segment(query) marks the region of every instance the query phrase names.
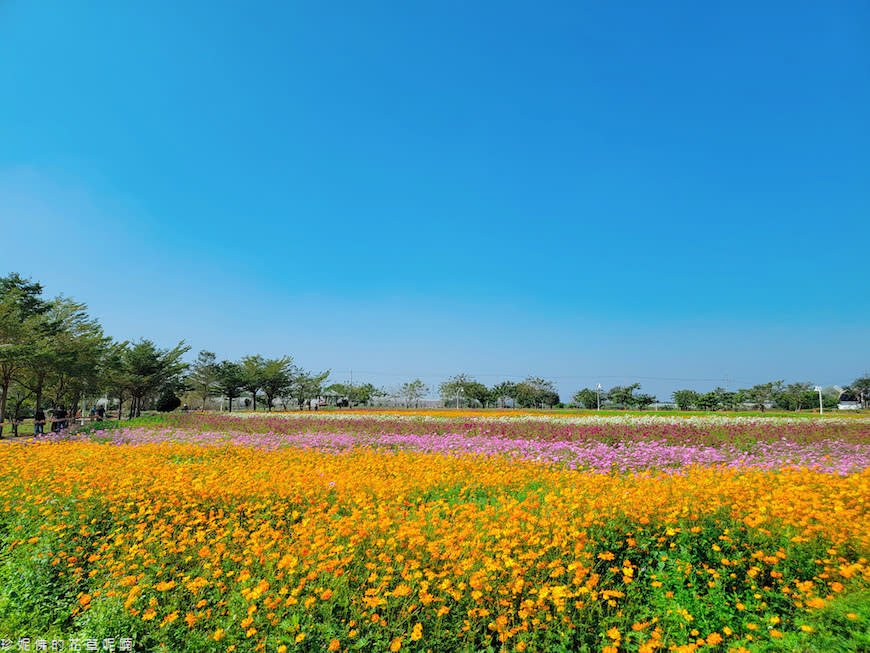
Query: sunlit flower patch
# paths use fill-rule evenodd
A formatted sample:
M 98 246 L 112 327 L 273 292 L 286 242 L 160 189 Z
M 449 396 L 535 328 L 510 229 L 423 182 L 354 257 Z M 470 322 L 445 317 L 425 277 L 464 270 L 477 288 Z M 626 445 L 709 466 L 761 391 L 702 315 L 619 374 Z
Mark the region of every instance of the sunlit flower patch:
M 133 636 L 137 650 L 473 651 L 826 650 L 859 650 L 869 633 L 870 473 L 860 439 L 839 432 L 725 445 L 666 437 L 629 437 L 621 444 L 592 438 L 523 440 L 514 432 L 417 433 L 331 430 L 240 431 L 187 424 L 185 428 L 123 429 L 78 439 L 0 446 L 0 545 L 0 637 L 39 631 L 96 638 Z
M 668 470 L 676 473 L 691 465 L 718 465 L 739 468 L 777 469 L 784 466 L 808 468 L 829 473 L 849 474 L 870 467 L 870 442 L 865 444 L 839 440 L 794 441 L 784 438 L 777 440 L 736 443 L 679 443 L 673 440 L 642 439 L 613 443 L 586 438 L 574 440 L 534 440 L 487 433 L 358 433 L 350 431 L 328 432 L 324 431 L 279 433 L 201 430 L 182 428 L 151 428 L 135 427 L 81 435 L 72 439 L 81 441 L 104 438 L 115 444 L 149 444 L 163 442 L 186 443 L 207 446 L 234 445 L 270 449 L 290 447 L 337 453 L 359 448 L 372 449 L 385 453 L 403 451 L 457 455 L 477 454 L 559 465 L 565 468 L 605 473 L 614 472 L 626 473 L 647 470 Z M 47 436 L 47 440 L 62 441 L 70 436 Z

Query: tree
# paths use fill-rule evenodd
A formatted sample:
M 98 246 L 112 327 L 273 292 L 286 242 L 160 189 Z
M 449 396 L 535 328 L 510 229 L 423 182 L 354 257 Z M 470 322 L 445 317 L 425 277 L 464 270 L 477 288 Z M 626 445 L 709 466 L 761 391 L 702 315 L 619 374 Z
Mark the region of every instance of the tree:
M 129 389 L 132 399 L 129 417 L 138 416 L 142 410 L 145 399 L 153 396 L 166 387 L 178 388 L 182 381 L 182 375 L 189 366 L 180 359 L 190 348 L 181 341 L 173 349 L 159 349 L 151 340 L 144 339 L 132 344 L 125 352 L 124 365 L 130 384 Z
M 714 411 L 718 409 L 720 404 L 720 396 L 715 391 L 710 392 L 698 396 L 697 403 L 698 407 L 706 411 Z
M 739 397 L 738 393 L 728 391 L 721 387 L 717 387 L 714 391 L 718 398 L 719 405 L 723 408 L 729 410 L 736 410 L 739 403 Z
M 555 386 L 553 382 L 536 377 L 528 377 L 523 381 L 515 385 L 515 395 L 518 406 L 525 408 L 551 407 L 559 403 L 559 396 L 555 390 Z
M 275 359 L 267 359 L 262 363 L 261 374 L 261 378 L 262 390 L 266 397 L 267 406 L 267 410 L 271 412 L 274 399 L 281 396 L 290 389 L 292 382 L 294 372 L 293 359 L 289 356 L 285 356 Z
M 261 355 L 252 355 L 244 357 L 241 361 L 243 376 L 242 388 L 251 393 L 253 405 L 253 411 L 256 412 L 256 396 L 263 384 L 263 375 L 265 362 Z
M 622 386 L 616 386 L 609 391 L 609 395 L 612 401 L 618 404 L 623 408 L 629 408 L 635 405 L 635 400 L 634 391 L 640 389 L 640 383 L 635 383 L 624 387 Z
M 696 391 L 688 389 L 683 389 L 674 391 L 672 396 L 679 410 L 687 411 L 698 405 L 699 401 L 699 395 Z
M 497 406 L 504 408 L 508 399 L 515 400 L 516 394 L 516 384 L 509 381 L 505 381 L 493 386 L 490 390 L 490 396 Z
M 418 378 L 413 381 L 403 383 L 400 389 L 401 394 L 405 399 L 407 407 L 411 407 L 411 404 L 417 402 L 428 392 L 429 388 Z
M 830 386 L 829 386 L 822 389 L 822 404 L 825 409 L 836 409 L 839 402 L 840 394 L 840 389 Z
M 870 376 L 864 376 L 859 378 L 852 382 L 848 388 L 850 391 L 857 395 L 865 408 L 867 407 L 868 401 L 870 398 Z
M 365 405 L 371 403 L 374 397 L 387 396 L 388 393 L 383 389 L 379 388 L 368 382 L 360 385 L 337 383 L 332 384 L 325 389 L 331 391 L 341 396 L 346 397 L 348 406 L 352 406 Z M 399 388 L 395 392 L 400 393 Z
M 323 383 L 330 374 L 330 370 L 316 374 L 312 372 L 303 370 L 299 370 L 295 376 L 291 385 L 291 392 L 297 403 L 299 409 L 301 410 L 306 403 L 310 406 L 311 400 L 320 396 L 323 391 Z
M 205 411 L 207 398 L 215 393 L 218 379 L 218 364 L 215 353 L 206 350 L 202 350 L 198 353 L 197 358 L 191 366 L 191 372 L 187 378 L 188 381 L 201 398 L 201 408 Z
M 228 397 L 228 411 L 232 413 L 232 405 L 233 399 L 238 397 L 241 393 L 245 381 L 244 376 L 244 370 L 240 364 L 232 361 L 223 360 L 218 364 L 217 373 L 217 383 L 216 388 L 222 395 Z
M 748 389 L 741 389 L 740 391 L 747 400 L 752 403 L 757 410 L 764 412 L 766 408 L 766 404 L 771 401 L 774 397 L 781 389 L 783 381 L 779 380 L 762 384 L 758 384 Z
M 583 388 L 574 395 L 572 400 L 576 404 L 590 410 L 596 410 L 599 406 L 599 402 L 605 400 L 607 395 L 601 396 L 598 391 L 587 388 Z
M 55 405 L 77 406 L 86 393 L 94 394 L 99 391 L 100 369 L 109 339 L 105 337 L 98 322 L 88 316 L 85 305 L 63 297 L 48 302 L 39 297 L 41 286 L 24 281 L 16 274 L 0 279 L 0 425 L 5 417 L 9 389 L 14 381 L 17 385 L 15 411 L 19 411 L 32 394 L 38 407 L 43 404 L 43 393 L 47 389 L 51 394 Z
M 476 381 L 469 376 L 463 373 L 454 376 L 439 385 L 439 391 L 440 395 L 446 406 L 454 402 L 458 409 L 460 405 L 461 399 L 467 396 L 466 391 L 469 384 Z
M 177 397 L 172 389 L 167 387 L 162 390 L 160 395 L 157 400 L 155 407 L 159 412 L 170 412 L 181 406 L 181 400 Z
M 73 409 L 86 396 L 95 396 L 102 391 L 102 372 L 112 339 L 105 336 L 99 323 L 87 314 L 86 305 L 61 297 L 54 301 L 49 313 L 53 325 L 50 346 L 42 352 L 46 355 L 50 368 L 44 379 L 45 389 L 55 404 Z M 43 391 L 38 387 L 37 394 Z
M 376 387 L 370 383 L 366 383 L 361 385 L 354 385 L 349 387 L 348 395 L 350 402 L 354 405 L 367 404 L 371 403 L 374 397 L 386 396 L 387 392 L 384 389 Z M 424 386 L 423 393 L 428 392 L 428 387 Z
M 789 410 L 800 411 L 803 406 L 812 405 L 813 401 L 812 392 L 813 384 L 809 382 L 796 382 L 787 385 L 774 395 L 774 399 L 779 407 Z M 809 401 L 807 401 L 808 397 L 808 393 L 810 393 Z
M 458 374 L 439 385 L 439 394 L 447 407 L 455 402 L 457 408 L 463 403 L 469 406 L 478 403 L 484 407 L 491 397 L 489 389 L 483 384 L 466 374 Z
M 464 395 L 471 406 L 473 402 L 479 403 L 481 407 L 486 407 L 491 397 L 489 389 L 484 384 L 474 380 L 470 380 L 465 384 L 464 391 Z
M 124 402 L 132 385 L 132 379 L 129 371 L 126 367 L 125 362 L 128 356 L 129 342 L 110 342 L 104 355 L 101 373 L 101 385 L 108 395 L 118 400 L 118 419 L 121 419 Z
M 0 437 L 2 437 L 3 423 L 5 419 L 10 387 L 15 379 L 25 370 L 30 359 L 37 349 L 44 322 L 40 319 L 48 310 L 48 304 L 41 298 L 42 286 L 24 279 L 16 273 L 12 273 L 0 279 Z

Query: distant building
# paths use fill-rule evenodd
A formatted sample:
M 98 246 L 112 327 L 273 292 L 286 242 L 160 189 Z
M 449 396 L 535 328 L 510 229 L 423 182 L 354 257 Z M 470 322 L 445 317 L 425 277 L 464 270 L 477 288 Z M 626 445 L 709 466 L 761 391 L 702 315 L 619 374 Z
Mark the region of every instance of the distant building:
M 862 404 L 858 396 L 847 391 L 841 393 L 838 400 L 838 410 L 858 410 L 862 408 Z

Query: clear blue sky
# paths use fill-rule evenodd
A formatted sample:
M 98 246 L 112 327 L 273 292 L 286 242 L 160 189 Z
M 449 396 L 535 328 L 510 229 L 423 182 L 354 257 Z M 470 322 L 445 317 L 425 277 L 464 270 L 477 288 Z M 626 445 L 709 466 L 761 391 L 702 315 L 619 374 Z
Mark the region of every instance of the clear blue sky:
M 0 5 L 0 275 L 14 270 L 42 282 L 50 295 L 62 293 L 86 302 L 109 334 L 121 339 L 148 337 L 166 347 L 180 340 L 230 359 L 249 353 L 291 354 L 307 368 L 335 370 L 333 377 L 392 385 L 419 376 L 433 385 L 462 370 L 484 381 L 530 374 L 556 379 L 564 398 L 599 379 L 605 387 L 640 377 L 644 389 L 665 398 L 676 387 L 712 388 L 727 376 L 738 386 L 779 378 L 843 384 L 870 368 L 870 247 L 870 6 L 865 2 L 592 3 L 440 2 L 80 2 L 8 0 Z

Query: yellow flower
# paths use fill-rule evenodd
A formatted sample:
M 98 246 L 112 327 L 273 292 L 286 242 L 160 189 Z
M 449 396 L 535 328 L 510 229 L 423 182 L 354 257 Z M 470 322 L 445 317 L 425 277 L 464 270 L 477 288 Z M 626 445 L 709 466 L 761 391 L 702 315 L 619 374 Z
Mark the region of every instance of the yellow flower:
M 295 640 L 294 638 L 295 643 L 300 643 L 305 639 L 306 635 L 304 632 L 297 635 L 296 634 Z
M 162 620 L 161 627 L 169 624 L 173 622 L 177 619 L 179 615 L 178 611 L 174 611 L 168 615 Z
M 399 651 L 401 647 L 403 637 L 399 636 L 394 639 L 391 643 L 389 649 L 393 653 Z
M 327 650 L 331 652 L 333 652 L 339 650 L 340 646 L 340 641 L 337 639 L 332 639 L 330 642 Z

